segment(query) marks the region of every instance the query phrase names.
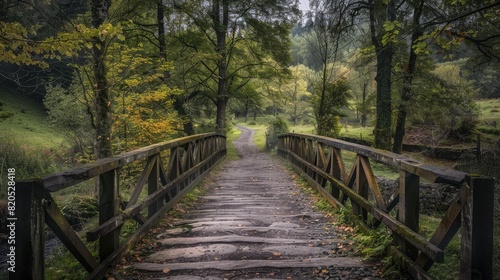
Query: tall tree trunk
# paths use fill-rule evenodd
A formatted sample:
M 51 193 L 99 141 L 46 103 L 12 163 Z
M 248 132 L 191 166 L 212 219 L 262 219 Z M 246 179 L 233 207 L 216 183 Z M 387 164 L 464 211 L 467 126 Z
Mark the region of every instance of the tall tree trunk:
M 398 113 L 394 138 L 393 149 L 392 147 L 393 152 L 400 154 L 402 150 L 403 140 L 404 139 L 407 113 L 407 103 L 411 100 L 412 94 L 413 79 L 417 61 L 418 56 L 415 51 L 413 47 L 417 39 L 422 35 L 422 31 L 420 27 L 420 17 L 423 9 L 424 1 L 425 0 L 421 0 L 418 6 L 414 9 L 413 30 L 412 39 L 410 47 L 410 53 L 408 65 L 407 70 L 404 74 L 403 79 L 403 85 L 401 93 L 401 102 L 398 108 Z
M 379 26 L 379 34 L 377 37 L 376 22 L 376 11 L 375 9 L 376 1 L 372 0 L 371 2 L 370 15 L 370 26 L 372 43 L 375 45 L 375 49 L 377 56 L 377 75 L 375 79 L 377 83 L 376 89 L 377 87 L 376 106 L 377 110 L 376 117 L 376 123 L 374 131 L 375 141 L 374 146 L 381 149 L 390 150 L 391 146 L 392 105 L 391 88 L 392 64 L 394 51 L 391 42 L 389 42 L 385 45 L 382 44 L 381 39 L 383 33 L 383 28 Z M 386 7 L 383 17 L 390 22 L 395 20 L 395 0 L 390 0 Z
M 104 158 L 112 155 L 111 138 L 112 115 L 109 87 L 106 75 L 105 54 L 106 46 L 106 42 L 96 37 L 94 39 L 92 51 L 93 51 L 93 59 L 94 97 L 96 109 L 95 116 L 95 126 L 96 130 L 94 151 L 96 158 Z M 111 4 L 111 0 L 91 0 L 92 27 L 99 28 L 108 18 L 108 11 Z
M 165 13 L 164 9 L 163 0 L 157 0 L 157 18 L 158 38 L 158 42 L 160 58 L 166 58 L 166 47 L 165 28 L 165 24 L 164 19 Z
M 219 56 L 217 61 L 218 75 L 218 89 L 216 101 L 217 110 L 216 123 L 216 132 L 223 133 L 225 134 L 226 124 L 226 109 L 228 98 L 227 78 L 228 73 L 227 64 L 226 59 L 227 61 L 226 37 L 229 19 L 228 14 L 228 4 L 226 0 L 213 0 L 213 4 L 212 17 L 215 28 L 215 30 L 217 41 L 216 50 Z M 222 3 L 222 12 L 221 9 L 221 1 Z
M 160 58 L 167 59 L 167 48 L 166 44 L 165 31 L 165 23 L 164 19 L 165 15 L 165 8 L 163 4 L 163 0 L 157 0 L 157 20 L 158 38 L 159 54 Z M 193 135 L 195 133 L 194 129 L 193 124 L 190 117 L 188 116 L 184 107 L 184 103 L 180 95 L 172 95 L 173 103 L 173 107 L 176 111 L 179 117 L 186 120 L 183 125 L 183 129 L 185 134 L 189 135 Z M 164 76 L 167 83 L 171 74 L 167 71 Z
M 364 82 L 363 87 L 362 98 L 361 117 L 361 123 L 362 127 L 366 127 L 367 113 L 367 106 L 366 102 L 367 96 L 366 90 L 367 92 L 367 82 Z

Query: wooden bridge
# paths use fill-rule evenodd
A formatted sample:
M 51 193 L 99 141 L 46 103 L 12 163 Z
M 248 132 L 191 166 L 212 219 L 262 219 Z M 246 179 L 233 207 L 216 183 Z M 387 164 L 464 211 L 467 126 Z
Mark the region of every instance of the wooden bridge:
M 242 128 L 243 134 L 239 141 L 241 160 L 226 162 L 216 174 L 210 174 L 208 191 L 172 228 L 156 233 L 154 249 L 139 262 L 127 264 L 134 272 L 134 279 L 317 279 L 331 275 L 352 279 L 378 279 L 377 267 L 351 255 L 351 241 L 343 239 L 340 229 L 328 223 L 327 218 L 311 209 L 306 197 L 295 186 L 290 174 L 281 167 L 278 160 L 257 151 L 250 142 L 250 130 Z M 154 145 L 39 179 L 17 183 L 16 262 L 21 269 L 9 274 L 9 279 L 45 279 L 44 251 L 45 225 L 49 227 L 88 272 L 88 279 L 103 279 L 123 258 L 166 214 L 182 198 L 224 158 L 226 153 L 226 138 L 217 134 L 201 134 Z M 339 140 L 311 135 L 286 134 L 279 137 L 278 154 L 285 159 L 336 207 L 348 206 L 366 229 L 384 226 L 393 233 L 397 255 L 407 271 L 417 279 L 430 279 L 426 272 L 436 262 L 444 262 L 444 248 L 460 230 L 461 240 L 461 279 L 492 279 L 493 209 L 493 179 L 426 165 L 407 157 Z M 62 214 L 51 194 L 79 183 L 94 178 L 99 180 L 99 225 L 85 234 L 88 241 L 98 240 L 99 256 L 95 258 Z M 427 238 L 419 234 L 419 194 L 420 178 L 457 187 L 458 192 L 432 236 Z M 389 201 L 383 199 L 371 166 L 374 161 L 390 166 L 400 172 L 399 186 Z M 142 172 L 128 201 L 120 195 L 119 171 L 132 164 L 142 164 Z M 128 219 L 139 223 L 138 229 L 124 240 L 120 240 L 120 228 Z M 352 169 L 346 170 L 341 151 L 356 153 Z M 140 195 L 147 185 L 147 195 Z M 121 270 L 113 270 L 113 274 L 120 274 Z

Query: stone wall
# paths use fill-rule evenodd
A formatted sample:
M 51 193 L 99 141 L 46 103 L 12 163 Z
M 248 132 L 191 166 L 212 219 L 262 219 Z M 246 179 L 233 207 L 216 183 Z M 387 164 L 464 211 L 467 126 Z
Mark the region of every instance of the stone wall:
M 458 191 L 458 189 L 454 187 L 449 185 L 439 184 L 429 184 L 421 183 L 420 188 L 420 213 L 429 214 L 437 212 L 445 212 Z M 387 202 L 392 194 L 393 195 L 398 185 L 398 180 L 393 180 L 378 178 L 377 180 L 383 196 Z

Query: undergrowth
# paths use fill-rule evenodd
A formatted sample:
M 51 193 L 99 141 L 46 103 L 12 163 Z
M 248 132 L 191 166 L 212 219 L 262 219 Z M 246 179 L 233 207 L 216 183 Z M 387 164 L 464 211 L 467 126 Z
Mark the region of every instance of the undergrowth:
M 359 228 L 358 218 L 353 214 L 351 205 L 347 202 L 345 207 L 336 208 L 331 204 L 320 194 L 314 189 L 304 177 L 304 174 L 299 176 L 295 176 L 297 185 L 300 187 L 301 191 L 311 197 L 314 202 L 313 208 L 324 213 L 332 217 L 332 223 L 336 226 L 351 229 L 345 231 L 347 237 L 353 240 L 357 253 L 368 260 L 380 262 L 383 268 L 383 277 L 390 279 L 404 279 L 407 277 L 402 275 L 395 261 L 388 252 L 389 249 L 392 244 L 392 237 L 389 231 L 383 227 L 368 231 L 364 228 Z

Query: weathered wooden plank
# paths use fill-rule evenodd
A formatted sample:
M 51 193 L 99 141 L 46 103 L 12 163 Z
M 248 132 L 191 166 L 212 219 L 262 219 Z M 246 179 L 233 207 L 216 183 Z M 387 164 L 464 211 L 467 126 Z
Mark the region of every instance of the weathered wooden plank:
M 350 151 L 370 158 L 376 161 L 381 162 L 394 167 L 399 168 L 434 182 L 447 183 L 459 187 L 464 181 L 466 173 L 446 168 L 441 168 L 426 164 L 421 163 L 409 157 L 378 149 L 373 148 L 366 146 L 345 141 L 321 136 L 292 133 L 288 133 L 279 136 L 306 139 L 310 139 L 338 149 Z
M 29 183 L 16 183 L 16 207 L 15 218 L 10 213 L 8 218 L 17 220 L 6 220 L 10 223 L 15 223 L 15 249 L 12 253 L 10 249 L 8 254 L 13 255 L 15 264 L 14 271 L 8 270 L 8 279 L 24 280 L 25 279 L 44 279 L 45 274 L 44 259 L 44 250 L 45 238 L 44 227 L 45 213 L 42 201 L 44 191 L 41 180 Z M 8 261 L 11 261 L 11 256 L 8 255 Z M 8 267 L 13 267 L 10 263 Z
M 159 240 L 158 243 L 164 246 L 179 245 L 188 245 L 204 243 L 233 243 L 237 242 L 244 243 L 255 243 L 278 244 L 305 244 L 309 243 L 322 242 L 322 240 L 310 239 L 297 239 L 275 238 L 268 238 L 251 236 L 233 235 L 227 235 L 223 236 L 215 236 L 193 237 L 186 237 L 170 238 Z M 346 243 L 350 241 L 343 239 L 329 239 L 328 242 L 341 243 Z
M 355 160 L 356 168 L 356 181 L 355 190 L 357 194 L 367 201 L 368 201 L 368 184 L 366 176 L 365 171 L 362 165 L 361 161 L 362 156 L 357 155 Z M 353 214 L 361 218 L 361 221 L 365 223 L 367 222 L 367 209 L 365 209 L 361 206 L 356 203 L 355 201 L 351 200 L 351 202 L 353 205 Z
M 492 261 L 493 255 L 494 194 L 494 180 L 491 178 L 467 175 L 466 181 L 470 188 L 470 195 L 465 204 L 462 210 L 462 216 L 461 220 L 462 226 L 461 236 L 462 240 L 461 244 L 460 271 L 461 279 L 493 279 L 493 265 Z
M 172 260 L 182 258 L 192 258 L 212 256 L 216 255 L 217 256 L 233 253 L 237 251 L 238 247 L 234 245 L 230 244 L 208 244 L 208 245 L 189 247 L 176 248 L 166 249 L 154 252 L 147 258 L 146 262 L 151 262 Z
M 119 184 L 118 181 L 119 177 L 118 170 L 114 169 L 99 176 L 99 224 L 103 224 L 116 215 L 120 210 Z M 119 245 L 119 230 L 113 230 L 101 237 L 99 241 L 99 253 L 100 259 L 104 259 L 112 253 Z
M 382 221 L 387 227 L 399 235 L 403 237 L 410 243 L 421 251 L 430 258 L 436 262 L 444 262 L 444 255 L 443 250 L 431 243 L 423 237 L 386 213 L 382 210 L 377 208 L 364 198 L 362 197 L 353 190 L 340 181 L 314 166 L 309 164 L 308 167 L 319 173 L 330 181 L 332 185 L 339 188 L 341 191 L 353 201 L 358 204 L 373 215 L 377 219 Z M 296 155 L 289 151 L 289 156 L 302 163 L 307 164 Z M 325 196 L 331 196 L 329 193 L 323 192 Z
M 419 227 L 419 223 L 420 185 L 420 178 L 414 174 L 404 171 L 400 171 L 399 196 L 400 201 L 399 206 L 399 213 L 398 217 L 400 221 L 414 231 L 418 233 Z M 418 255 L 418 250 L 414 247 L 404 240 L 400 240 L 400 250 L 413 260 L 415 260 Z
M 362 167 L 364 171 L 364 175 L 366 178 L 367 183 L 377 204 L 377 207 L 383 210 L 386 210 L 386 205 L 375 177 L 375 175 L 369 162 L 368 158 L 364 157 L 360 157 L 360 162 Z
M 212 154 L 209 158 L 205 160 L 197 166 L 191 169 L 175 179 L 162 188 L 151 194 L 146 198 L 140 202 L 133 205 L 126 209 L 120 214 L 110 218 L 105 222 L 95 229 L 87 232 L 87 240 L 92 241 L 108 233 L 122 225 L 126 220 L 140 213 L 144 209 L 157 200 L 162 198 L 174 188 L 176 188 L 177 184 L 188 176 L 193 173 L 202 166 L 209 163 L 211 158 L 217 157 L 217 154 Z M 198 182 L 204 176 L 201 176 L 191 183 Z M 177 195 L 167 202 L 169 203 L 172 201 L 176 201 Z
M 94 162 L 61 172 L 55 173 L 39 179 L 42 185 L 51 192 L 57 191 L 76 184 L 93 178 L 97 176 L 130 163 L 153 155 L 190 142 L 203 139 L 209 137 L 226 138 L 222 135 L 213 133 L 208 133 L 180 138 L 165 142 L 145 147 L 108 158 L 98 160 Z
M 45 177 L 41 179 L 41 183 L 45 188 L 51 192 L 57 191 L 65 188 L 93 178 L 110 171 L 120 167 L 120 158 L 115 157 L 109 158 L 101 159 L 91 163 L 72 169 L 52 174 Z
M 132 193 L 126 206 L 128 207 L 136 203 L 141 193 L 149 175 L 151 172 L 157 159 L 157 156 L 150 156 L 147 161 L 145 166 L 136 184 Z
M 45 204 L 45 210 L 46 214 L 45 219 L 46 223 L 61 241 L 82 265 L 86 270 L 90 272 L 98 266 L 98 263 L 73 229 L 57 206 L 51 195 L 47 193 L 44 194 Z
M 150 172 L 149 171 L 148 182 L 148 195 L 150 195 L 158 191 L 160 182 L 160 165 L 161 163 L 159 155 L 157 155 L 153 157 L 155 158 L 155 159 L 152 164 L 152 168 Z M 162 199 L 159 199 L 154 202 L 151 203 L 148 207 L 148 217 L 151 217 L 161 208 L 162 204 Z
M 165 213 L 173 207 L 183 196 L 189 192 L 190 188 L 203 179 L 223 158 L 223 156 L 217 156 L 220 152 L 225 156 L 224 151 L 220 151 L 212 155 L 218 159 L 204 171 L 196 180 L 191 183 L 192 184 L 176 197 L 164 205 L 161 209 L 148 219 L 148 222 L 144 224 L 123 242 L 118 249 L 117 249 L 99 264 L 100 265 L 87 276 L 86 280 L 100 279 L 104 277 L 106 272 L 116 263 L 118 262 L 119 258 L 132 249 L 136 242 L 146 235 L 149 230 L 163 217 Z
M 245 260 L 239 261 L 235 260 L 227 261 L 219 261 L 195 262 L 161 264 L 151 263 L 141 263 L 134 265 L 135 269 L 155 272 L 159 271 L 161 272 L 167 269 L 172 271 L 181 270 L 197 270 L 206 269 L 229 270 L 237 270 L 263 267 L 280 268 L 297 268 L 320 267 L 327 267 L 331 266 L 340 268 L 341 267 L 366 267 L 367 265 L 363 263 L 361 258 L 336 257 L 334 258 L 314 258 L 298 259 L 276 260 Z

